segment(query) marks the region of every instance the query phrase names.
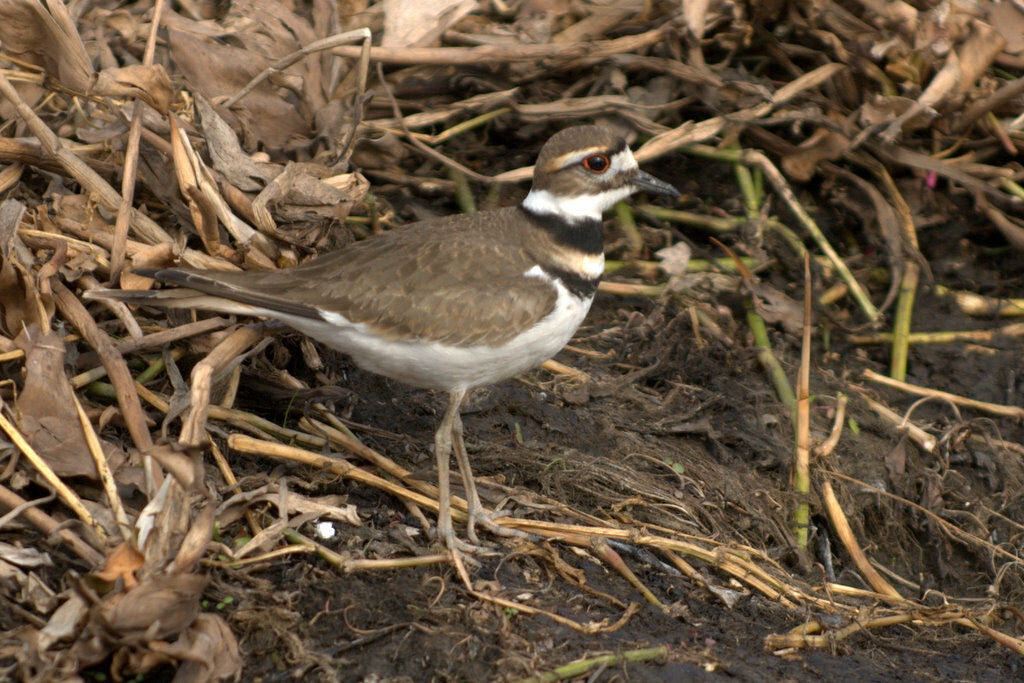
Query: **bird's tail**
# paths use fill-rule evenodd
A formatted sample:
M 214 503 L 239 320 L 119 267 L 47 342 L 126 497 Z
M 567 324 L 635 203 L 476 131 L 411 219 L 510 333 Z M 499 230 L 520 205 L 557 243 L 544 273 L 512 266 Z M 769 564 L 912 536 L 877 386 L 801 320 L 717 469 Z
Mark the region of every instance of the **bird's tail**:
M 94 289 L 82 293 L 85 300 L 114 300 L 137 305 L 144 305 L 167 309 L 198 309 L 227 314 L 258 316 L 264 314 L 259 309 L 247 304 L 185 288 L 171 288 L 158 290 L 140 290 Z

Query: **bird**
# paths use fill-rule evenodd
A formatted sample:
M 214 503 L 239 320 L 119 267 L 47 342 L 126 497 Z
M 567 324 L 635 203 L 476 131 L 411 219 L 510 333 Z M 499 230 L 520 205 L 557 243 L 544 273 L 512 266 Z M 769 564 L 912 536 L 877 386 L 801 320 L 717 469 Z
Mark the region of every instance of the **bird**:
M 361 368 L 413 386 L 446 392 L 447 404 L 434 438 L 439 497 L 435 539 L 453 553 L 481 551 L 476 525 L 499 535 L 511 535 L 482 508 L 464 442 L 460 407 L 468 391 L 512 377 L 551 358 L 572 338 L 591 307 L 604 267 L 602 212 L 638 191 L 675 198 L 681 196 L 673 186 L 640 169 L 624 138 L 601 126 L 579 125 L 556 132 L 541 148 L 534 169 L 531 189 L 519 204 L 499 209 L 430 219 L 379 233 L 283 270 L 226 272 L 185 268 L 141 268 L 134 271 L 166 286 L 159 290 L 92 290 L 85 295 L 169 308 L 202 310 L 274 319 L 349 356 Z M 460 471 L 468 502 L 467 543 L 455 535 L 450 508 L 449 459 L 453 452 Z

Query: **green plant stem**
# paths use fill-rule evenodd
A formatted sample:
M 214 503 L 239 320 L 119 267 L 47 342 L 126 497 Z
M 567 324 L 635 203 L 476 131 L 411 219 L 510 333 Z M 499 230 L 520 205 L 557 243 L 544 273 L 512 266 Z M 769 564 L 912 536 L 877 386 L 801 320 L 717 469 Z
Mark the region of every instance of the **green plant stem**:
M 852 273 L 828 241 L 816 223 L 799 202 L 782 174 L 764 154 L 756 150 L 730 149 L 721 150 L 707 145 L 690 145 L 682 148 L 683 151 L 694 156 L 730 163 L 740 163 L 758 168 L 782 198 L 800 223 L 831 262 L 839 276 L 847 286 L 850 294 L 868 319 L 873 321 L 878 319 L 879 313 L 858 281 L 853 277 Z
M 624 201 L 620 201 L 615 205 L 614 210 L 619 226 L 624 233 L 627 244 L 627 258 L 633 258 L 637 257 L 643 252 L 643 239 L 638 227 L 634 216 L 632 207 Z
M 469 131 L 479 127 L 513 110 L 509 107 L 502 107 L 491 111 L 484 113 L 455 125 L 443 131 L 429 140 L 431 144 L 436 145 Z
M 646 204 L 641 204 L 636 207 L 638 211 L 647 216 L 671 222 L 698 227 L 716 233 L 727 233 L 736 231 L 747 219 L 740 217 L 725 217 L 711 216 L 676 209 L 672 209 Z
M 744 201 L 744 207 L 748 220 L 753 220 L 759 218 L 761 206 L 763 202 L 763 195 L 759 192 L 750 168 L 740 163 L 733 163 L 734 173 Z
M 766 370 L 779 398 L 783 403 L 791 418 L 794 419 L 796 408 L 796 399 L 785 372 L 772 350 L 764 320 L 750 307 L 747 311 L 747 321 L 753 335 L 758 359 L 762 366 Z
M 906 378 L 907 365 L 910 341 L 910 332 L 916 292 L 919 281 L 919 265 L 914 261 L 908 258 L 904 264 L 904 272 L 897 301 L 894 319 L 890 372 L 892 378 L 902 381 Z
M 799 202 L 782 174 L 763 153 L 756 151 L 747 151 L 742 155 L 746 164 L 758 166 L 804 228 L 822 251 L 831 261 L 839 276 L 847 286 L 851 295 L 868 319 L 873 321 L 878 319 L 879 312 L 845 263 L 831 245 L 817 224 Z
M 477 210 L 476 203 L 466 175 L 454 168 L 449 168 L 449 176 L 455 184 L 455 199 L 460 209 L 464 213 L 475 213 Z
M 1024 199 L 1024 188 L 1019 184 L 1008 178 L 1003 178 L 1000 182 L 1000 186 L 1009 193 L 1017 198 Z
M 782 222 L 774 219 L 770 219 L 767 224 L 768 228 L 777 233 L 782 239 L 794 252 L 801 259 L 808 250 L 796 233 Z
M 81 377 L 88 377 L 88 390 L 91 395 L 102 398 L 117 398 L 112 385 L 104 382 L 94 381 L 107 375 L 104 367 L 97 367 L 95 376 L 83 374 L 73 378 L 72 383 L 76 389 L 87 384 L 76 381 Z M 166 367 L 163 357 L 161 356 L 148 365 L 137 377 L 136 381 L 142 384 L 147 383 L 166 371 Z M 175 362 L 185 355 L 184 347 L 174 347 L 170 353 L 172 358 Z
M 663 645 L 658 647 L 634 650 L 618 654 L 598 656 L 574 661 L 557 668 L 553 671 L 544 673 L 537 676 L 524 679 L 520 679 L 519 683 L 550 683 L 584 675 L 588 672 L 598 667 L 611 667 L 622 663 L 651 661 L 667 657 L 669 653 L 669 646 Z

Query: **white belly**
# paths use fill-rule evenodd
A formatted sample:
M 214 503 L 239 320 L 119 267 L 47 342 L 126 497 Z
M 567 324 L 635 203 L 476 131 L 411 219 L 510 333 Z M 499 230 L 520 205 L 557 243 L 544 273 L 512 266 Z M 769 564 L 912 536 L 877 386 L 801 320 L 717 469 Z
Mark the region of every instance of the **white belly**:
M 536 325 L 501 346 L 478 345 L 459 347 L 440 343 L 384 339 L 374 335 L 361 323 L 352 323 L 338 314 L 327 315 L 325 321 L 275 314 L 271 315 L 317 340 L 347 354 L 362 368 L 418 387 L 448 390 L 459 388 L 467 389 L 492 383 L 515 375 L 536 366 L 556 354 L 571 338 L 587 314 L 593 298 L 581 299 L 571 293 L 556 279 L 550 279 L 558 292 L 555 308 Z

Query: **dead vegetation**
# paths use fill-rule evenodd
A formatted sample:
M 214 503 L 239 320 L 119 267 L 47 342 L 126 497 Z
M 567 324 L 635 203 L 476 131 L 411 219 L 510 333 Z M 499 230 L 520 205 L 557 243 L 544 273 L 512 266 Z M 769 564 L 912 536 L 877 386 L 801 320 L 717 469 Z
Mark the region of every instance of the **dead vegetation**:
M 606 306 L 561 360 L 526 380 L 562 408 L 526 400 L 519 409 L 550 431 L 511 446 L 492 436 L 473 456 L 491 476 L 480 482 L 511 514 L 501 523 L 531 532 L 538 542 L 501 548 L 508 561 L 591 596 L 605 611 L 573 611 L 538 588 L 531 598 L 459 568 L 463 603 L 493 603 L 489 626 L 504 633 L 513 615 L 529 613 L 589 636 L 625 629 L 644 599 L 679 624 L 694 619 L 684 601 L 650 584 L 651 573 L 710 595 L 723 611 L 760 596 L 782 607 L 792 628 L 758 642 L 783 661 L 815 647 L 835 650 L 864 631 L 924 634 L 951 626 L 1024 655 L 1022 327 L 1005 319 L 1024 315 L 1024 173 L 1016 156 L 1024 140 L 1024 13 L 1012 2 L 509 3 L 395 2 L 71 3 L 0 0 L 0 369 L 0 584 L 3 675 L 29 680 L 72 679 L 92 670 L 123 678 L 169 668 L 182 680 L 218 680 L 261 668 L 256 653 L 281 645 L 276 671 L 350 679 L 318 643 L 304 642 L 291 627 L 312 613 L 269 597 L 273 568 L 302 561 L 348 573 L 446 562 L 404 523 L 384 522 L 338 492 L 389 505 L 414 526 L 436 510 L 435 489 L 399 462 L 426 446 L 385 424 L 357 425 L 338 417 L 402 389 L 365 383 L 353 397 L 334 387 L 342 376 L 308 340 L 278 339 L 269 327 L 220 318 L 184 319 L 116 304 L 83 306 L 81 293 L 109 282 L 128 289 L 152 286 L 132 268 L 178 264 L 219 269 L 278 268 L 432 211 L 428 203 L 453 196 L 462 210 L 514 200 L 538 145 L 558 126 L 592 120 L 630 133 L 640 163 L 660 161 L 690 195 L 676 207 L 620 208 L 610 229 Z M 665 657 L 715 670 L 722 659 L 651 632 L 645 642 L 667 645 L 575 664 L 557 676 Z M 483 676 L 519 676 L 566 661 L 505 639 L 508 649 Z M 617 571 L 626 600 L 598 589 L 566 555 Z M 344 618 L 354 648 L 371 641 Z M 267 472 L 266 458 L 306 464 Z M 708 197 L 707 177 L 713 174 L 726 196 Z M 593 411 L 593 421 L 573 424 L 568 411 Z M 970 231 L 941 230 L 969 217 Z M 248 602 L 236 613 L 225 594 Z

